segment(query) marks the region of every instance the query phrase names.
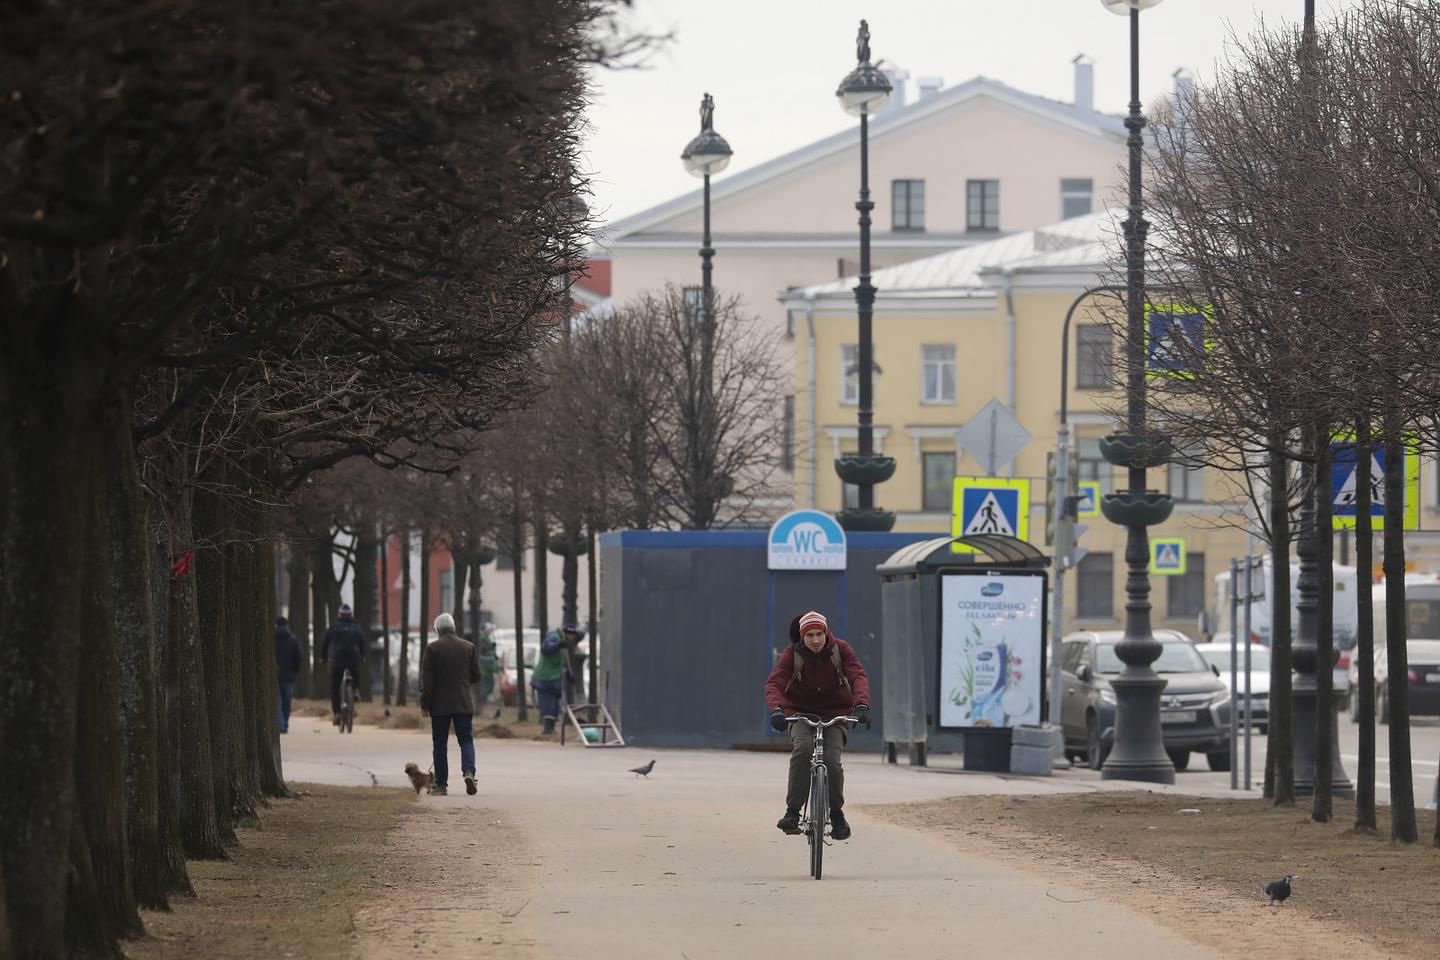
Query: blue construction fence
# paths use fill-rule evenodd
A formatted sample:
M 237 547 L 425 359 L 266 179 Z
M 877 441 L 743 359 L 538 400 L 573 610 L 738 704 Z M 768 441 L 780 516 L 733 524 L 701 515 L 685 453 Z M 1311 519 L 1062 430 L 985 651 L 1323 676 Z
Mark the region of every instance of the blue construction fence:
M 845 571 L 768 571 L 766 531 L 709 531 L 687 532 L 623 531 L 600 536 L 601 637 L 599 670 L 601 691 L 629 743 L 648 746 L 726 748 L 773 744 L 762 688 L 775 659 L 787 643 L 791 618 L 812 608 L 826 614 L 836 634 L 853 644 L 870 677 L 875 728 L 852 733 L 852 747 L 879 749 L 885 657 L 881 634 L 881 580 L 875 569 L 901 547 L 945 533 L 849 533 Z M 959 735 L 936 737 L 932 730 L 931 750 L 960 750 Z M 935 639 L 927 638 L 932 660 Z

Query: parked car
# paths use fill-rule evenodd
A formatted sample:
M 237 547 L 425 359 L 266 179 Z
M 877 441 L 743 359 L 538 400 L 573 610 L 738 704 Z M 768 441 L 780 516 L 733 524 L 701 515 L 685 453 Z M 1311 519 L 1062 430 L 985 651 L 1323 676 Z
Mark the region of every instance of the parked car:
M 1411 716 L 1440 716 L 1440 640 L 1415 639 L 1406 641 L 1408 684 L 1408 708 Z M 1390 723 L 1390 702 L 1387 648 L 1377 636 L 1375 651 L 1375 710 L 1377 722 L 1384 724 Z M 1358 697 L 1351 697 L 1349 715 L 1352 722 L 1359 723 Z M 1351 666 L 1353 686 L 1358 689 L 1358 664 Z
M 1243 648 L 1236 650 L 1239 690 L 1238 695 L 1232 690 L 1237 715 L 1244 715 L 1244 696 L 1248 689 L 1251 700 L 1250 722 L 1263 734 L 1267 732 L 1270 670 L 1271 666 L 1270 649 L 1253 643 L 1250 649 L 1250 672 L 1246 675 L 1244 662 L 1245 652 Z M 1224 642 L 1213 642 L 1196 644 L 1196 649 L 1210 666 L 1218 670 L 1220 680 L 1229 690 L 1231 682 L 1231 647 L 1228 639 Z
M 1336 707 L 1343 710 L 1353 700 L 1350 696 L 1350 669 L 1354 651 L 1355 635 L 1350 632 L 1343 632 L 1337 628 L 1333 635 L 1336 657 L 1332 671 L 1332 689 L 1341 696 Z M 1222 676 L 1228 683 L 1230 631 L 1219 631 L 1212 636 L 1210 642 L 1225 646 L 1224 662 L 1218 663 Z M 1264 634 L 1252 631 L 1252 650 L 1259 649 L 1270 650 L 1268 627 Z
M 1231 694 L 1186 635 L 1172 630 L 1156 630 L 1155 637 L 1161 644 L 1161 653 L 1152 668 L 1169 682 L 1161 695 L 1161 718 L 1165 749 L 1178 771 L 1187 768 L 1191 751 L 1206 753 L 1211 770 L 1228 770 Z M 1085 760 L 1092 769 L 1100 769 L 1113 744 L 1116 699 L 1110 680 L 1125 667 L 1114 650 L 1124 634 L 1120 631 L 1082 631 L 1066 636 L 1062 645 L 1061 718 L 1067 755 Z

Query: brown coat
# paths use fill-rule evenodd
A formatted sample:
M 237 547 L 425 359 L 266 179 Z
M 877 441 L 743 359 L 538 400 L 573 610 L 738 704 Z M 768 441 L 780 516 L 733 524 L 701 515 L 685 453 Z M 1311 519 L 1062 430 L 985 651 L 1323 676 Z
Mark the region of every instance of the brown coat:
M 422 655 L 420 689 L 420 707 L 437 716 L 457 714 L 472 715 L 475 710 L 470 685 L 481 681 L 481 674 L 475 645 L 453 633 L 444 633 L 425 647 Z

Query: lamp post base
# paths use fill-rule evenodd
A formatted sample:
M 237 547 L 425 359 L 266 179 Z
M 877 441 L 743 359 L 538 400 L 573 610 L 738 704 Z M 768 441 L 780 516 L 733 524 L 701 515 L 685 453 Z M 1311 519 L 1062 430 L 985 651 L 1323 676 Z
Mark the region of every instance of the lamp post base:
M 1293 761 L 1294 765 L 1294 792 L 1297 797 L 1314 796 L 1316 768 L 1316 740 L 1315 731 L 1318 690 L 1305 684 L 1293 689 L 1294 735 Z M 1343 766 L 1338 738 L 1338 705 L 1340 698 L 1336 695 L 1337 709 L 1331 711 L 1331 796 L 1354 800 L 1355 789 Z
M 1117 698 L 1114 746 L 1101 771 L 1103 780 L 1123 780 L 1170 784 L 1175 783 L 1175 769 L 1164 748 L 1163 736 L 1159 720 L 1161 694 L 1168 682 L 1148 668 L 1138 669 L 1128 667 L 1110 682 Z

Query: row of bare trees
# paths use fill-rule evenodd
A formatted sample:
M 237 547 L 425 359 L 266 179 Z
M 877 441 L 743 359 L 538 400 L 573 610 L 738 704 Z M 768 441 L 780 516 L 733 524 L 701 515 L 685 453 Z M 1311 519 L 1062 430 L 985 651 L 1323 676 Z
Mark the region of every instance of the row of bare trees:
M 237 821 L 285 790 L 279 763 L 272 635 L 276 543 L 285 536 L 310 555 L 316 612 L 333 606 L 330 525 L 305 518 L 317 474 L 358 458 L 388 469 L 452 470 L 474 449 L 484 429 L 533 398 L 540 378 L 531 358 L 555 336 L 565 309 L 565 276 L 587 238 L 576 157 L 586 65 L 631 58 L 647 41 L 620 32 L 612 0 L 347 0 L 326 4 L 58 2 L 9 9 L 0 42 L 0 337 L 0 957 L 119 956 L 118 939 L 140 932 L 138 906 L 161 907 L 187 886 L 185 858 L 225 856 Z M 370 577 L 380 527 L 362 523 L 350 564 L 359 582 Z
M 1392 836 L 1416 840 L 1407 699 L 1403 460 L 1436 452 L 1436 425 L 1440 407 L 1440 31 L 1440 4 L 1433 0 L 1364 0 L 1315 32 L 1271 27 L 1233 45 L 1231 69 L 1182 98 L 1157 119 L 1150 193 L 1153 300 L 1170 300 L 1205 314 L 1204 333 L 1148 346 L 1168 353 L 1165 363 L 1194 375 L 1150 377 L 1152 427 L 1178 441 L 1198 461 L 1231 472 L 1252 494 L 1258 531 L 1272 551 L 1274 612 L 1267 793 L 1278 803 L 1295 803 L 1293 666 L 1315 676 L 1313 818 L 1330 820 L 1334 718 L 1332 684 L 1332 457 L 1356 457 L 1357 564 L 1367 577 L 1373 558 L 1371 500 L 1383 497 Z M 1356 819 L 1361 828 L 1375 828 L 1374 643 L 1368 590 L 1361 589 L 1357 649 L 1361 740 Z M 1301 624 L 1291 624 L 1288 602 L 1292 544 L 1303 570 Z M 1384 477 L 1370 476 L 1375 453 L 1383 454 Z
M 732 299 L 716 307 L 711 414 L 702 418 L 702 330 L 682 293 L 672 287 L 600 315 L 578 315 L 532 359 L 547 388 L 478 439 L 471 451 L 441 472 L 385 470 L 368 463 L 343 465 L 311 484 L 290 520 L 291 625 L 298 635 L 320 637 L 340 600 L 333 565 L 355 570 L 355 612 L 370 635 L 377 598 L 372 577 L 379 543 L 401 543 L 401 555 L 385 558 L 387 569 L 408 572 L 411 541 L 419 553 L 423 581 L 431 552 L 444 547 L 453 559 L 456 623 L 478 622 L 482 568 L 500 554 L 515 559 L 514 596 L 505 599 L 519 628 L 532 608 L 541 634 L 549 629 L 546 553 L 563 557 L 560 581 L 562 621 L 597 625 L 597 534 L 612 529 L 706 528 L 762 518 L 777 494 L 784 436 L 777 400 L 784 386 L 773 339 Z M 385 696 L 406 703 L 410 663 L 408 629 L 401 627 L 398 676 L 385 678 Z M 523 593 L 519 558 L 532 550 L 532 598 Z M 430 617 L 428 584 L 421 582 L 420 641 Z M 583 564 L 590 602 L 584 617 L 578 603 Z M 596 656 L 590 656 L 587 690 L 596 697 Z M 516 630 L 516 652 L 523 690 L 523 631 Z M 319 680 L 311 689 L 302 676 L 298 690 L 321 696 Z

